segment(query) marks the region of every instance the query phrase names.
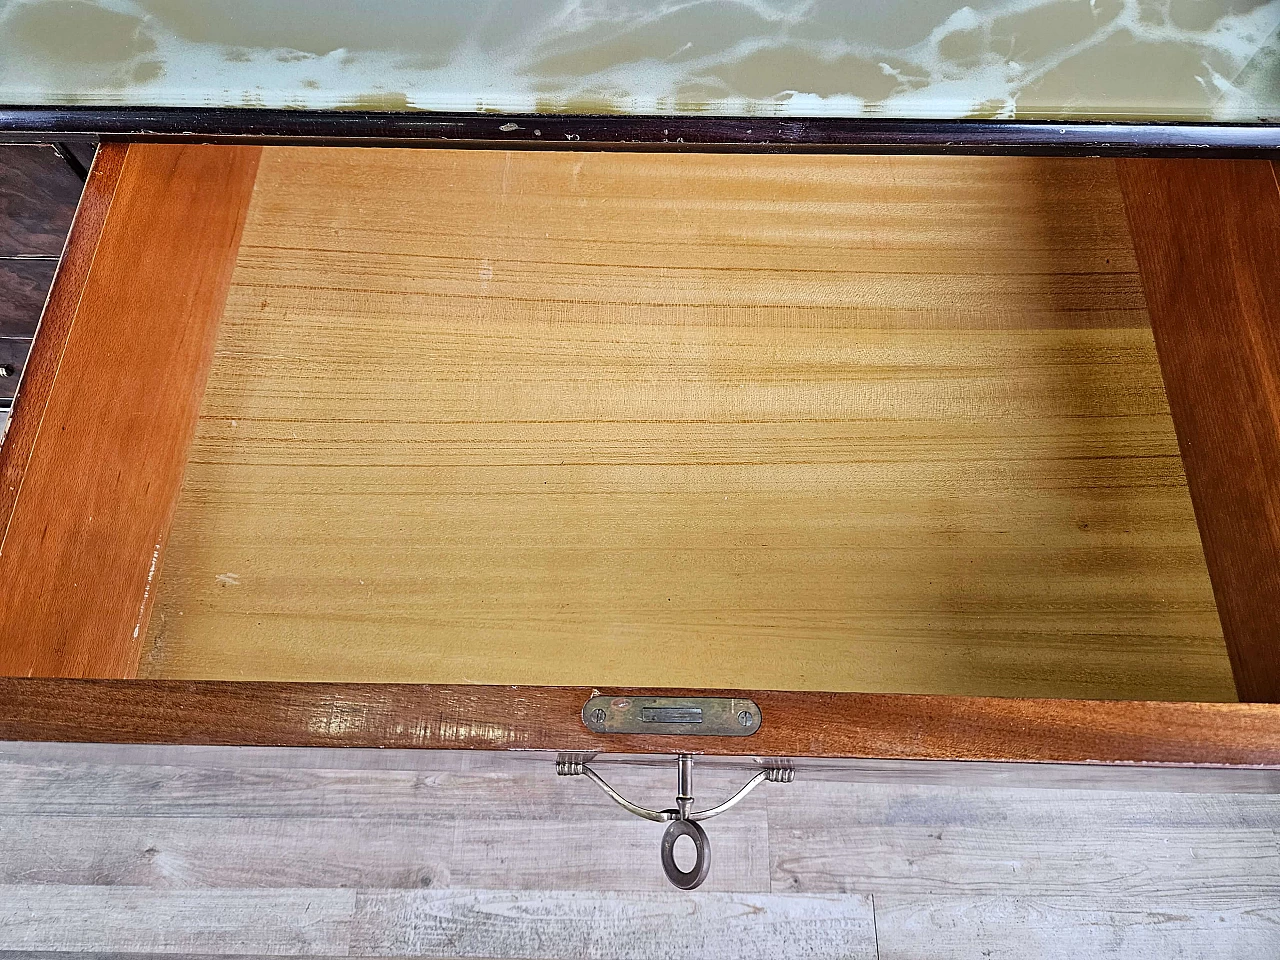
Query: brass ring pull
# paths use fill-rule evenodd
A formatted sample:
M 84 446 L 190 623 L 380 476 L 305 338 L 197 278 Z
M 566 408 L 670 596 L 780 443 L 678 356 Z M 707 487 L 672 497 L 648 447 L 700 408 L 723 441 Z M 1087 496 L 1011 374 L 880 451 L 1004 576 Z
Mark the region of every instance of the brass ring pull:
M 661 848 L 661 862 L 665 875 L 672 884 L 683 890 L 691 890 L 701 885 L 708 874 L 710 867 L 710 849 L 706 832 L 698 823 L 691 820 L 673 820 L 668 825 L 663 836 Z M 696 853 L 695 865 L 688 871 L 681 870 L 675 860 L 675 843 L 682 837 L 687 837 L 693 842 Z

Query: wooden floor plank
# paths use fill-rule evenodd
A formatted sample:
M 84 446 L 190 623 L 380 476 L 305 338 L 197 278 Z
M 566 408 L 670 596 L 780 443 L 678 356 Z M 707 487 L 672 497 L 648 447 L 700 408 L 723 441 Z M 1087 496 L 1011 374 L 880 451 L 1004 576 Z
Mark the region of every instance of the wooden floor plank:
M 251 954 L 219 955 L 206 953 L 178 952 L 160 954 L 148 953 L 105 951 L 75 952 L 71 953 L 58 951 L 10 951 L 0 950 L 0 960 L 158 960 L 162 957 L 166 960 L 206 960 L 213 956 L 220 956 L 225 960 L 265 960 L 269 957 L 278 957 L 280 954 Z M 344 954 L 337 956 L 324 956 L 311 954 L 312 960 L 372 960 L 372 958 L 359 958 Z M 518 960 L 518 958 L 493 958 L 493 960 Z
M 1274 828 L 1235 829 L 1216 825 L 1193 829 L 1156 825 L 1134 826 L 1122 833 L 1111 824 L 1097 836 L 1086 826 L 1028 828 L 989 822 L 978 825 L 908 824 L 869 827 L 846 819 L 838 839 L 829 830 L 804 832 L 777 828 L 772 888 L 780 892 L 867 893 L 928 897 L 956 895 L 1046 897 L 1074 895 L 1087 890 L 1094 894 L 1140 897 L 1215 895 L 1227 897 L 1280 896 L 1280 853 Z M 918 800 L 942 802 L 926 794 Z
M 348 890 L 229 890 L 171 891 L 132 887 L 31 885 L 0 887 L 0 949 L 75 952 L 113 951 L 148 953 L 196 952 L 214 955 L 256 953 L 295 955 L 346 953 L 356 892 Z
M 73 885 L 143 886 L 158 889 L 259 888 L 483 888 L 631 893 L 670 891 L 657 854 L 664 827 L 624 813 L 586 782 L 598 803 L 566 805 L 558 817 L 545 807 L 534 812 L 526 800 L 508 804 L 503 817 L 472 813 L 468 803 L 452 805 L 437 790 L 420 790 L 418 807 L 432 806 L 432 815 L 416 818 L 237 817 L 232 809 L 224 816 L 80 816 L 0 820 L 0 887 L 34 882 Z M 770 889 L 767 828 L 762 798 L 715 825 L 714 872 L 701 889 L 710 892 L 768 893 Z M 369 781 L 370 796 L 379 794 L 377 781 Z
M 1122 838 L 1110 832 L 1100 840 L 1081 828 L 1070 834 L 1050 828 L 1020 831 L 997 824 L 974 827 L 846 827 L 837 843 L 828 835 L 785 834 L 776 846 L 784 852 L 774 864 L 774 890 L 789 892 L 888 893 L 923 897 L 982 896 L 1054 897 L 1076 895 L 1085 889 L 1100 897 L 1109 893 L 1137 898 L 1175 896 L 1280 897 L 1280 862 L 1275 831 L 1212 828 L 1197 830 L 1134 827 Z
M 219 956 L 224 960 L 264 960 L 280 956 L 279 954 L 249 954 L 223 955 L 185 952 L 165 953 L 103 952 L 99 951 L 70 953 L 49 951 L 0 951 L 0 960 L 161 960 L 206 960 L 213 956 Z M 331 956 L 308 954 L 313 960 L 373 960 L 378 954 L 362 956 L 346 954 Z M 485 960 L 524 960 L 516 957 L 492 957 Z M 462 960 L 462 958 L 448 958 L 448 960 Z
M 245 751 L 19 743 L 0 752 L 0 950 L 67 950 L 85 960 L 103 953 L 381 955 L 446 957 L 873 956 L 877 934 L 881 957 L 1007 956 L 1259 960 L 1275 943 L 1280 793 L 1129 792 L 924 783 L 805 780 L 762 787 L 740 807 L 707 825 L 713 847 L 712 883 L 759 883 L 756 889 L 678 894 L 657 877 L 655 826 L 630 819 L 587 782 L 555 777 L 549 761 L 529 762 L 506 756 L 414 753 L 412 769 L 378 765 L 359 752 Z M 672 786 L 668 767 L 607 765 L 609 778 L 643 803 L 667 804 Z M 710 799 L 740 778 L 740 772 L 699 763 L 698 792 Z
M 503 820 L 518 816 L 527 823 L 563 820 L 608 820 L 618 812 L 614 804 L 586 779 L 557 777 L 552 759 L 533 764 L 508 761 L 477 769 L 377 769 L 347 766 L 339 756 L 324 767 L 241 767 L 232 760 L 175 765 L 159 762 L 111 763 L 59 760 L 61 745 L 43 745 L 45 749 L 23 761 L 0 761 L 0 817 L 79 818 L 116 817 L 125 812 L 145 818 L 333 819 L 346 818 L 450 823 L 458 819 Z M 670 807 L 675 785 L 674 765 L 670 760 L 661 768 L 614 764 L 603 767 L 609 780 L 626 793 L 654 806 Z M 717 802 L 733 792 L 750 776 L 735 768 L 723 769 L 700 763 L 697 782 L 698 797 Z M 786 785 L 765 785 L 745 803 L 748 814 L 770 789 L 786 790 Z
M 977 897 L 910 898 L 883 896 L 875 898 L 880 960 L 947 960 L 980 956 L 986 960 L 1080 960 L 1167 960 L 1171 957 L 1258 960 L 1280 956 L 1280 903 L 1274 896 L 1231 898 L 1170 898 L 1158 901 L 1129 900 L 1106 897 L 1041 898 Z
M 385 955 L 486 958 L 502 954 L 537 960 L 700 960 L 713 955 L 745 960 L 788 960 L 792 958 L 874 960 L 876 953 L 871 901 L 860 896 L 792 897 L 765 894 L 665 893 L 608 894 L 510 891 L 429 891 L 361 893 L 352 924 L 351 951 Z
M 857 790 L 837 781 L 810 781 L 792 802 L 771 807 L 771 823 L 786 831 L 811 832 L 825 837 L 824 818 L 829 815 L 839 820 L 880 828 L 934 826 L 941 830 L 995 824 L 1026 832 L 1087 832 L 1090 824 L 1106 824 L 1109 829 L 1146 829 L 1171 832 L 1217 828 L 1262 831 L 1262 848 L 1269 847 L 1269 832 L 1280 828 L 1280 793 L 1219 795 L 1195 792 L 1146 794 L 1123 790 L 1042 789 L 1025 784 L 1004 788 L 944 784 L 860 783 Z
M 969 895 L 1048 897 L 1084 893 L 1122 897 L 1280 895 L 1280 796 L 1262 796 L 1250 801 L 1238 795 L 1162 794 L 1144 799 L 1129 792 L 1026 789 L 985 790 L 959 786 L 849 785 L 830 782 L 808 784 L 784 798 L 768 798 L 774 891 L 848 892 L 930 897 Z
M 561 819 L 605 819 L 614 806 L 585 779 L 555 777 L 552 759 L 528 762 L 505 755 L 477 754 L 493 762 L 462 768 L 432 761 L 439 753 L 422 754 L 425 764 L 386 768 L 344 759 L 364 751 L 337 751 L 320 765 L 296 765 L 279 761 L 238 764 L 234 756 L 241 748 L 211 751 L 191 747 L 192 759 L 178 764 L 162 750 L 99 745 L 30 744 L 20 757 L 0 755 L 0 816 L 55 818 L 117 817 L 126 812 L 145 818 L 211 817 L 449 821 L 465 815 L 480 820 L 511 818 L 513 806 L 527 822 Z M 917 813 L 932 815 L 939 826 L 1009 822 L 1024 830 L 1085 829 L 1093 822 L 1175 829 L 1280 829 L 1280 789 L 1271 778 L 1253 792 L 1239 790 L 1239 770 L 1203 770 L 1179 789 L 1143 790 L 1140 774 L 1158 778 L 1164 770 L 1133 770 L 1134 778 L 1120 789 L 1035 789 L 1029 777 L 1012 783 L 993 778 L 965 783 L 889 780 L 863 764 L 841 779 L 816 779 L 802 772 L 798 791 L 791 785 L 764 785 L 748 799 L 746 808 L 775 795 L 780 806 L 773 819 L 780 829 L 823 832 L 824 809 L 840 820 L 887 827 L 912 823 Z M 659 767 L 605 762 L 598 767 L 624 792 L 656 805 L 669 800 L 674 788 L 674 762 L 668 756 Z M 745 780 L 744 772 L 698 758 L 698 797 L 709 800 L 731 793 Z M 1215 774 L 1232 786 L 1225 794 L 1209 782 Z M 930 790 L 948 799 L 920 807 Z M 1016 810 L 1007 809 L 1010 797 L 1020 798 Z M 289 756 L 311 751 L 270 751 Z

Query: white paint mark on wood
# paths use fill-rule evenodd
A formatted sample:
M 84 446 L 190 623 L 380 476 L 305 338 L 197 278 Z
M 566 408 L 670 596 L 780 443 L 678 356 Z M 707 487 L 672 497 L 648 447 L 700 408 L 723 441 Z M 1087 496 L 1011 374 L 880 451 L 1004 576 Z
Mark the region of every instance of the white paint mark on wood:
M 151 592 L 158 563 L 158 559 L 162 544 L 156 543 L 144 588 L 144 593 L 139 607 L 138 616 L 132 635 L 133 639 L 138 639 L 144 615 Z

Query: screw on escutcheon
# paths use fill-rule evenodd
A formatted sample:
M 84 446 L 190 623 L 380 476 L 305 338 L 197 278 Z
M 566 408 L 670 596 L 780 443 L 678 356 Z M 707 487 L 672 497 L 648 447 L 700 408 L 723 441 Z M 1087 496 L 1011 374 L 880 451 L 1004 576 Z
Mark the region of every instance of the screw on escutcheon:
M 602 708 L 594 708 L 591 714 L 592 721 L 597 724 L 604 724 L 606 717 L 606 711 Z
M 752 725 L 753 721 L 753 716 L 749 711 L 743 710 L 736 716 L 741 726 L 748 727 Z

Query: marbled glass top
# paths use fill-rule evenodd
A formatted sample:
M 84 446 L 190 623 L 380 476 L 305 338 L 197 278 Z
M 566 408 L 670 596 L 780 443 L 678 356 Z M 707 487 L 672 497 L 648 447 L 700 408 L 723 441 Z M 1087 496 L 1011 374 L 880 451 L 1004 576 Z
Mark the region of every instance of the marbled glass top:
M 335 107 L 459 111 L 754 115 L 1265 121 L 1280 120 L 1280 0 L 969 0 L 692 0 L 102 0 L 0 0 L 0 103 L 18 105 Z

